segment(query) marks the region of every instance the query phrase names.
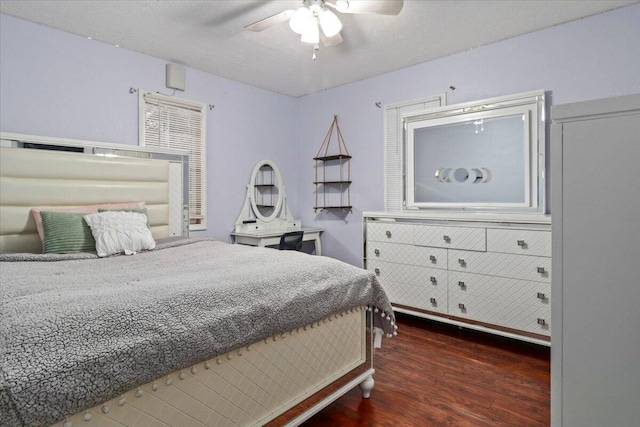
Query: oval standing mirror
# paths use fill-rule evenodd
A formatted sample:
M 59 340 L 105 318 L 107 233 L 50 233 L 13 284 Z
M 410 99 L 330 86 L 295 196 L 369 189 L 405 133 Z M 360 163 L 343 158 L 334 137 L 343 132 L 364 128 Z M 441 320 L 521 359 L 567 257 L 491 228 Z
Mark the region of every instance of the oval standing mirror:
M 282 186 L 282 178 L 279 169 L 274 163 L 269 160 L 265 160 L 256 164 L 252 173 L 250 184 L 252 186 L 251 193 L 251 206 L 253 211 L 257 218 L 264 222 L 270 222 L 277 218 L 280 212 L 283 203 L 284 193 L 280 190 Z

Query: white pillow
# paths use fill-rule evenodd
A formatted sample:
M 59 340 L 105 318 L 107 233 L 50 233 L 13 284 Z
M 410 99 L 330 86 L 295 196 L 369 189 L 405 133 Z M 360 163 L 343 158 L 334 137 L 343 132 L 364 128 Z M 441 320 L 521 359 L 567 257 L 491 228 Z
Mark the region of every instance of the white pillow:
M 96 250 L 99 257 L 103 257 L 123 252 L 128 255 L 133 254 L 142 250 L 150 250 L 155 248 L 155 242 L 147 225 L 147 219 L 146 215 L 134 212 L 118 211 L 108 211 L 106 212 L 84 215 L 84 219 L 91 229 L 92 234 L 96 242 Z

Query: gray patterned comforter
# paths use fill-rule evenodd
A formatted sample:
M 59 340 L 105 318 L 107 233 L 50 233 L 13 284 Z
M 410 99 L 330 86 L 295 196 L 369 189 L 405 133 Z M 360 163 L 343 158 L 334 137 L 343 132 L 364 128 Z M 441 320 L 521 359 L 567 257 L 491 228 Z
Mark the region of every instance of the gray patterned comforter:
M 5 261 L 21 257 L 5 257 L 0 266 L 0 426 L 43 426 L 115 397 L 128 390 L 174 371 L 278 333 L 320 320 L 329 315 L 359 305 L 372 305 L 387 313 L 393 313 L 387 297 L 373 274 L 330 258 L 311 256 L 303 253 L 241 246 L 201 239 L 158 245 L 158 250 L 138 254 L 97 259 L 96 255 L 48 256 L 32 262 Z M 377 319 L 387 333 L 393 332 L 392 321 Z

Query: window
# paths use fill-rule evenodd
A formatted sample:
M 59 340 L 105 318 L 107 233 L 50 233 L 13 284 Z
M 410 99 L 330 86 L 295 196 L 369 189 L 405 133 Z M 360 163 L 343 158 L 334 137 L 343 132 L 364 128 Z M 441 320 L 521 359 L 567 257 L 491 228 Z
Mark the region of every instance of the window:
M 403 165 L 404 161 L 403 130 L 403 121 L 406 116 L 424 113 L 432 109 L 440 107 L 445 104 L 445 95 L 443 94 L 419 100 L 411 101 L 395 104 L 385 106 L 385 116 L 384 121 L 385 133 L 384 137 L 385 141 L 385 185 L 384 190 L 385 210 L 392 211 L 398 211 L 403 209 L 404 193 L 403 189 L 404 185 Z
M 139 91 L 139 114 L 140 128 L 139 144 L 143 146 L 167 149 L 176 149 L 189 151 L 189 196 L 190 230 L 206 230 L 206 110 L 204 104 L 196 103 L 145 91 Z

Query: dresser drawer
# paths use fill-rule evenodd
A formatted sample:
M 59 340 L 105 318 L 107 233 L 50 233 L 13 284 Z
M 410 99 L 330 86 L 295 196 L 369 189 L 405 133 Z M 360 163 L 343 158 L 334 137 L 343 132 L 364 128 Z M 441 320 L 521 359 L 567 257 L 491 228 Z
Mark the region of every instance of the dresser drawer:
M 468 296 L 477 296 L 509 303 L 524 304 L 541 307 L 550 305 L 551 287 L 551 283 L 515 279 L 460 272 L 450 272 L 448 276 L 448 287 L 449 295 L 464 298 Z
M 551 332 L 551 305 L 542 306 L 499 301 L 494 299 L 468 295 L 464 296 L 456 295 L 449 295 L 448 312 L 452 315 L 494 325 L 549 336 Z
M 447 251 L 444 249 L 424 247 L 409 245 L 370 241 L 367 241 L 366 256 L 367 260 L 373 260 L 405 264 L 444 269 L 447 269 Z
M 366 237 L 367 241 L 373 241 L 395 243 L 413 244 L 414 225 L 410 224 L 404 224 L 385 222 L 367 222 L 366 231 Z
M 448 267 L 450 271 L 456 271 L 511 278 L 543 282 L 551 282 L 551 259 L 546 257 L 519 255 L 496 253 L 489 253 L 466 251 L 458 251 L 450 250 L 448 253 Z
M 423 246 L 481 251 L 486 251 L 486 232 L 484 228 L 459 227 L 441 226 L 416 226 L 414 233 L 414 245 Z
M 539 256 L 551 257 L 551 231 L 527 230 L 501 229 L 487 229 L 487 251 L 492 252 L 519 254 Z
M 367 269 L 374 272 L 388 295 L 389 299 L 392 303 L 438 312 L 447 313 L 447 274 L 445 270 L 375 261 L 367 261 Z

